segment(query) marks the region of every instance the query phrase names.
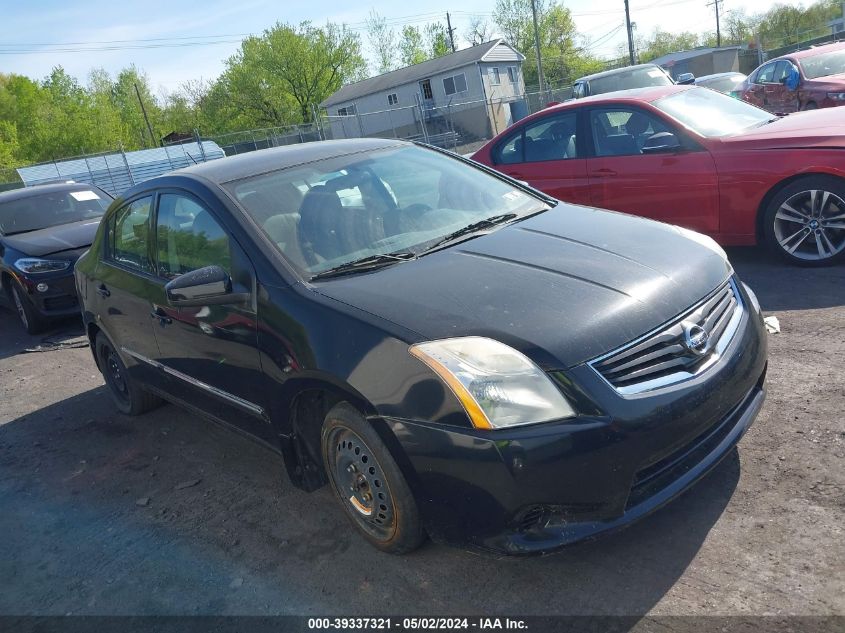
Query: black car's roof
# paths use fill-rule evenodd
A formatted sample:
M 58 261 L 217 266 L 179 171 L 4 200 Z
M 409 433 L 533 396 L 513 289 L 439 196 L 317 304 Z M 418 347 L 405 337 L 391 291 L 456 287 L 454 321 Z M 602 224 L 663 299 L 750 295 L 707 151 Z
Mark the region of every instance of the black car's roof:
M 172 175 L 198 176 L 219 184 L 258 174 L 343 155 L 389 147 L 407 146 L 411 143 L 390 139 L 365 139 L 334 140 L 304 143 L 246 153 L 219 160 L 210 161 L 171 172 Z
M 4 203 L 12 201 L 45 194 L 48 193 L 78 191 L 95 189 L 101 191 L 99 188 L 91 184 L 82 182 L 83 183 L 61 183 L 38 185 L 16 189 L 0 193 L 0 203 Z

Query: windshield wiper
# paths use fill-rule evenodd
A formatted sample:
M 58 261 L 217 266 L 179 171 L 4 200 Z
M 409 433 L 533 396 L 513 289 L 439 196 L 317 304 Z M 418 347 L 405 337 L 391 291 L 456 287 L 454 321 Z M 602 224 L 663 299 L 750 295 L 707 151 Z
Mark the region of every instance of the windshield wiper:
M 403 261 L 407 261 L 416 259 L 417 255 L 409 251 L 398 252 L 372 255 L 339 265 L 317 273 L 311 276 L 310 280 L 314 280 L 321 279 L 370 270 Z
M 480 220 L 455 231 L 445 236 L 423 252 L 422 254 L 426 254 L 438 249 L 456 240 L 473 233 L 505 223 L 516 218 L 517 213 L 507 213 Z

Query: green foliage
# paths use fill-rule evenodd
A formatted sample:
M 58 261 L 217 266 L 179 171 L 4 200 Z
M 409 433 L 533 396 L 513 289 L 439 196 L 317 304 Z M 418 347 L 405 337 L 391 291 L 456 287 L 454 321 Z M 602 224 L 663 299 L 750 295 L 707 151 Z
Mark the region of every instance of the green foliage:
M 673 52 L 688 50 L 703 45 L 702 36 L 699 34 L 689 32 L 671 33 L 662 30 L 658 28 L 653 31 L 651 35 L 647 40 L 638 42 L 637 49 L 639 53 L 639 61 L 643 63 L 648 62 L 654 59 Z
M 446 26 L 440 22 L 426 24 L 425 29 L 425 40 L 427 58 L 431 59 L 443 56 L 452 53 Z
M 395 32 L 387 24 L 386 19 L 378 14 L 375 10 L 371 10 L 370 14 L 366 21 L 369 44 L 374 54 L 375 60 L 375 74 L 383 74 L 395 69 L 397 65 L 397 45 Z
M 842 6 L 840 0 L 820 0 L 804 8 L 793 5 L 777 4 L 759 17 L 759 33 L 764 49 L 775 48 L 792 44 L 830 34 L 830 28 L 826 25 L 829 21 L 842 16 Z
M 402 30 L 402 36 L 399 44 L 401 61 L 402 66 L 408 66 L 424 62 L 428 59 L 424 46 L 424 41 L 422 32 L 417 26 L 407 25 Z
M 603 68 L 602 62 L 589 54 L 587 48 L 580 43 L 570 10 L 555 0 L 535 0 L 537 15 L 537 28 L 545 78 L 548 85 L 557 86 L 569 83 L 577 77 Z M 526 86 L 539 86 L 531 0 L 497 0 L 494 13 L 495 22 L 506 41 L 527 57 L 522 67 Z

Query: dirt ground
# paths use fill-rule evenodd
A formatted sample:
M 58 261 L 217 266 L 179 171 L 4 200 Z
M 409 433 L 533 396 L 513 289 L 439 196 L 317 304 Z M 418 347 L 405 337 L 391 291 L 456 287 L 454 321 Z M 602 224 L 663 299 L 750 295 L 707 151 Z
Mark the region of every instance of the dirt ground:
M 731 251 L 737 271 L 756 291 L 766 312 L 779 318 L 783 333 L 771 335 L 768 397 L 761 415 L 737 448 L 713 473 L 674 503 L 623 532 L 541 559 L 494 559 L 431 544 L 404 558 L 381 554 L 365 544 L 349 526 L 327 489 L 307 495 L 284 481 L 281 459 L 264 448 L 170 405 L 135 420 L 116 414 L 87 348 L 23 353 L 42 339 L 23 335 L 9 310 L 0 312 L 0 614 L 425 614 L 669 614 L 816 615 L 845 614 L 845 296 L 845 266 L 816 270 L 787 267 L 754 248 Z M 62 327 L 80 332 L 73 320 Z

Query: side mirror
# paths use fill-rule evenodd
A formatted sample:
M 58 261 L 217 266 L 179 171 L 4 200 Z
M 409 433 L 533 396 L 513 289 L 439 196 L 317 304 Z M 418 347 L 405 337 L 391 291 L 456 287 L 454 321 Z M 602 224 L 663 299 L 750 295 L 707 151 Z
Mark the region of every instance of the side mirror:
M 232 281 L 230 275 L 220 266 L 212 265 L 183 274 L 167 283 L 164 288 L 169 303 L 174 306 L 200 306 L 242 303 L 249 298 L 249 293 L 232 293 Z
M 695 84 L 695 77 L 693 73 L 682 73 L 678 75 L 676 80 L 676 84 L 685 85 Z
M 662 132 L 653 135 L 648 138 L 644 144 L 641 150 L 643 154 L 668 153 L 680 151 L 681 145 L 678 139 L 673 133 L 667 132 Z

